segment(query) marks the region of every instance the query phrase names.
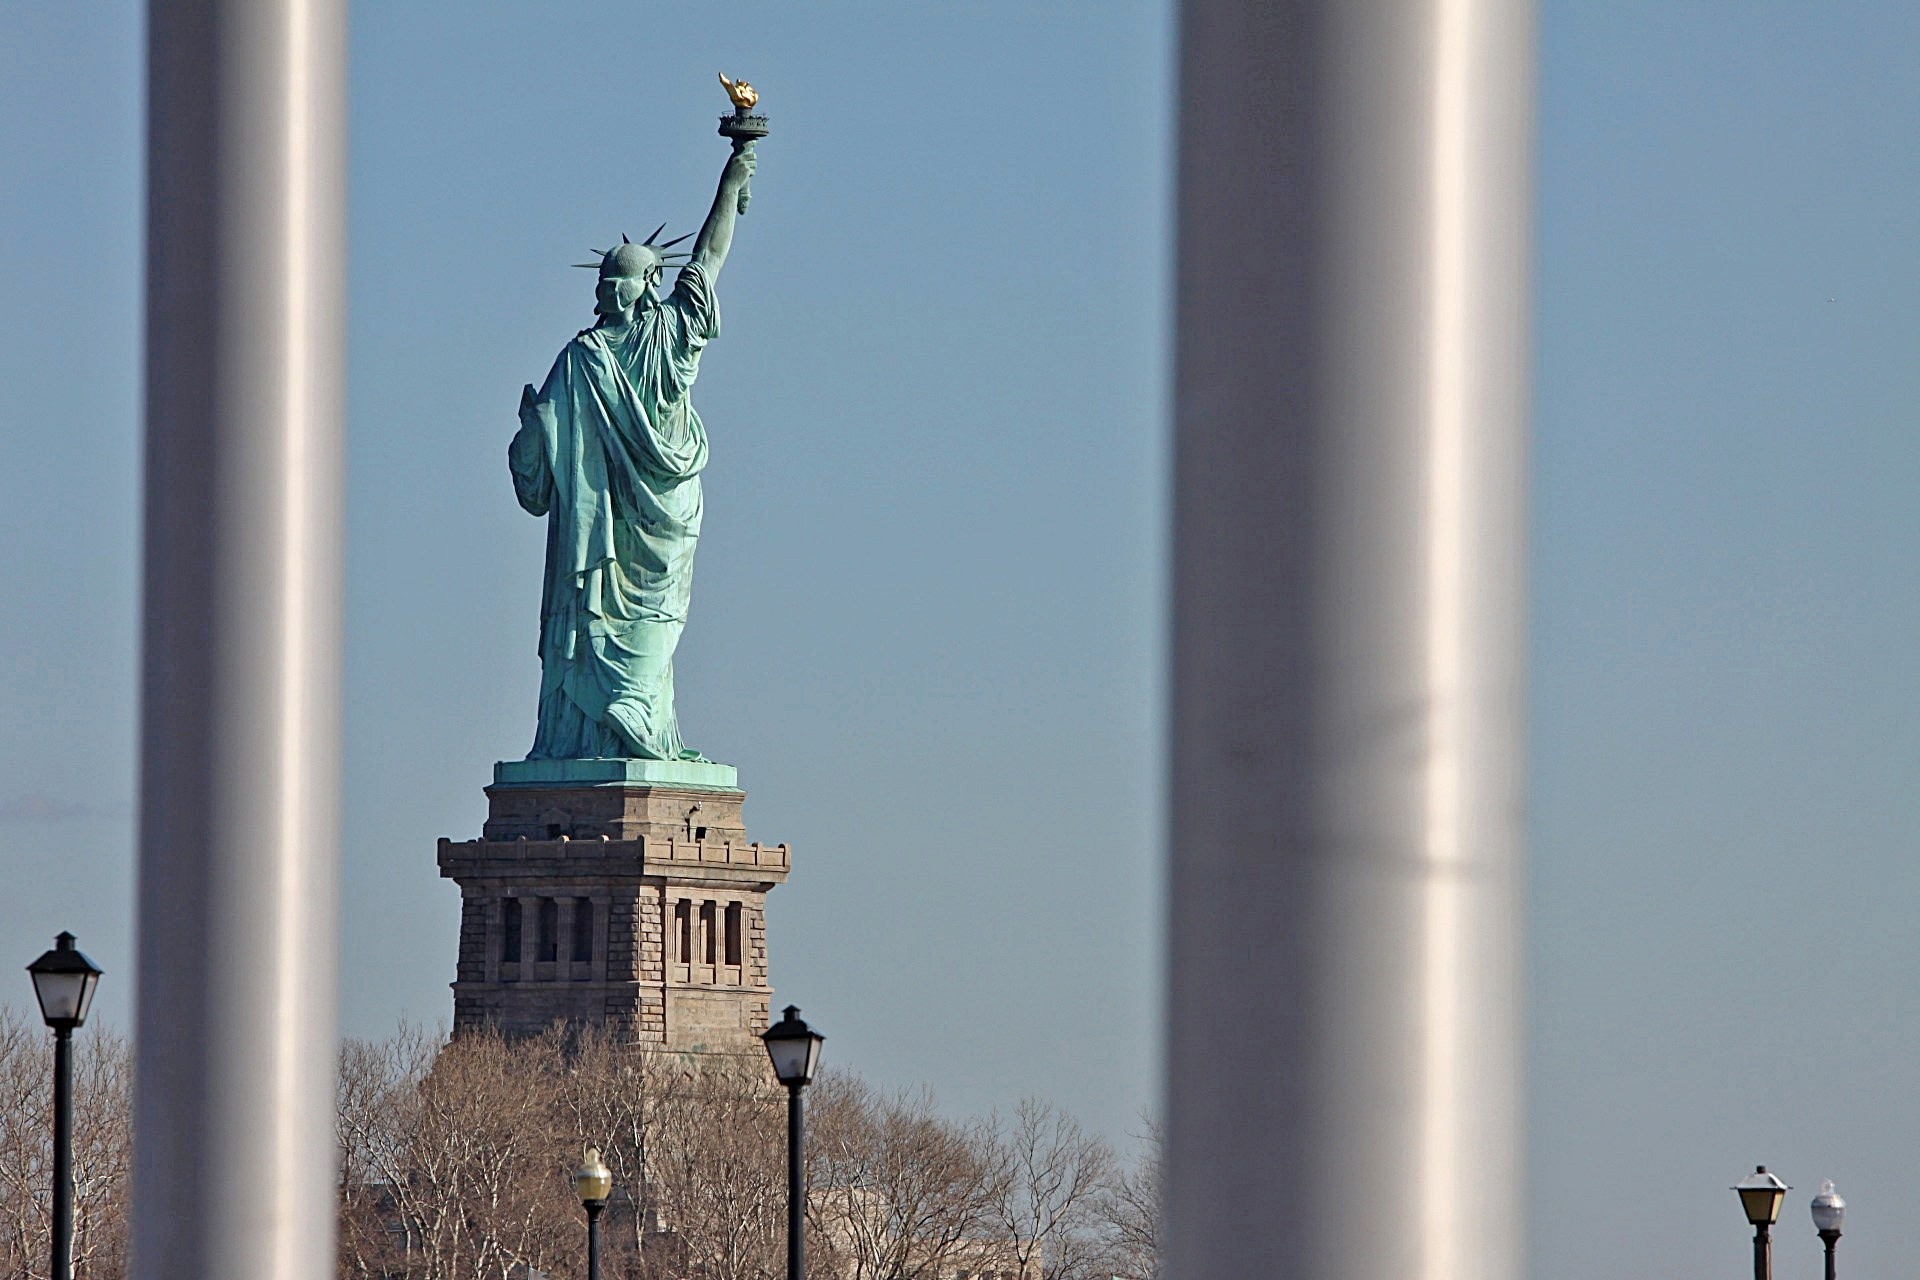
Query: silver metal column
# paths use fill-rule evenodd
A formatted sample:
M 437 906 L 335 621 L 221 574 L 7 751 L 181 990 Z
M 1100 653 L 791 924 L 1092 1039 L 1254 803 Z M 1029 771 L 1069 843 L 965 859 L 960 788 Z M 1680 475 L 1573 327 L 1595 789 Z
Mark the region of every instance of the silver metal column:
M 343 0 L 152 0 L 149 10 L 146 509 L 133 1272 L 144 1280 L 320 1280 L 333 1274 L 336 864 L 344 227 L 345 16 Z
M 1525 406 L 1533 20 L 1527 0 L 1185 0 L 1182 14 L 1172 796 L 1168 1273 L 1173 1279 L 1516 1280 L 1522 1265 L 1520 1006 Z

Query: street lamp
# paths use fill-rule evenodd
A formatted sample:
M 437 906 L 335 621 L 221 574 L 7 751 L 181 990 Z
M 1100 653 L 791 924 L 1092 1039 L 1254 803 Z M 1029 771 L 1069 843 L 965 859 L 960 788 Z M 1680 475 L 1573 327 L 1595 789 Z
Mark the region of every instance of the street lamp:
M 787 1280 L 804 1280 L 803 1218 L 804 1214 L 803 1127 L 802 1091 L 816 1073 L 824 1036 L 812 1030 L 799 1016 L 798 1007 L 787 1006 L 782 1020 L 762 1034 L 776 1076 L 789 1092 L 788 1156 L 788 1219 Z
M 55 1036 L 55 1059 L 52 1248 L 51 1280 L 70 1280 L 73 1211 L 71 1157 L 72 1083 L 71 1034 L 85 1022 L 97 982 L 103 972 L 74 947 L 75 935 L 64 931 L 57 935 L 55 946 L 27 966 L 44 1020 Z
M 1770 1227 L 1777 1220 L 1788 1185 L 1761 1165 L 1756 1167 L 1755 1172 L 1734 1185 L 1749 1223 L 1755 1228 L 1754 1245 L 1754 1280 L 1771 1280 L 1771 1250 Z
M 574 1173 L 574 1186 L 586 1213 L 588 1225 L 588 1280 L 599 1280 L 599 1238 L 598 1219 L 608 1200 L 612 1183 L 612 1173 L 603 1162 L 598 1147 L 587 1146 L 581 1166 Z
M 1826 1179 L 1821 1182 L 1820 1193 L 1812 1200 L 1811 1209 L 1817 1232 L 1825 1247 L 1825 1280 L 1836 1280 L 1835 1248 L 1842 1233 L 1841 1228 L 1846 1202 L 1836 1193 L 1833 1181 Z

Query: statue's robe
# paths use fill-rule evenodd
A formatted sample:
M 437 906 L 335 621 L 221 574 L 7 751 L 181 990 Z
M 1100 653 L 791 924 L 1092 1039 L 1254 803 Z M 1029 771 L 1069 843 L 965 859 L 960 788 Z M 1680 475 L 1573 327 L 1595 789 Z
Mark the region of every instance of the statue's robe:
M 542 676 L 537 733 L 529 758 L 595 758 L 699 759 L 681 741 L 674 710 L 672 659 L 687 617 L 694 554 L 702 520 L 701 472 L 709 456 L 706 432 L 689 399 L 703 346 L 720 331 L 717 303 L 705 271 L 698 264 L 682 268 L 670 296 L 656 303 L 644 298 L 633 322 L 584 331 L 561 352 L 540 391 L 526 387 L 508 459 L 519 503 L 529 512 L 549 518 L 539 646 Z

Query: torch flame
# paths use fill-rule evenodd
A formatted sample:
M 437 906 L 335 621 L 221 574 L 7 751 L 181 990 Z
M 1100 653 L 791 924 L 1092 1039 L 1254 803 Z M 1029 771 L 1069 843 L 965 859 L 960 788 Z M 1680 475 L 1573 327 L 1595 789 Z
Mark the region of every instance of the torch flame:
M 722 72 L 718 77 L 735 107 L 744 111 L 753 107 L 757 104 L 759 96 L 756 90 L 745 80 L 731 80 Z

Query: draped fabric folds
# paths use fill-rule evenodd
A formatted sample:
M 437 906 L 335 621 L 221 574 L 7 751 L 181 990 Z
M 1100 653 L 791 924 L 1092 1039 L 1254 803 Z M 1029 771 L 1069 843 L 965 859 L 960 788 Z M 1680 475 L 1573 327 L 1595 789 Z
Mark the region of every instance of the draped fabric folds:
M 530 513 L 549 518 L 539 646 L 543 669 L 538 724 L 530 759 L 606 757 L 700 759 L 682 743 L 674 711 L 672 659 L 688 614 L 694 553 L 702 520 L 701 472 L 709 457 L 705 429 L 689 400 L 702 349 L 719 331 L 718 307 L 706 272 L 697 263 L 683 268 L 669 297 L 656 303 L 644 298 L 633 322 L 585 330 L 561 352 L 539 392 L 526 386 L 508 459 L 519 503 Z

